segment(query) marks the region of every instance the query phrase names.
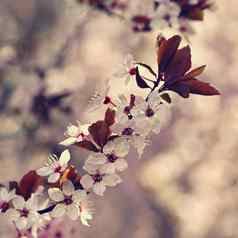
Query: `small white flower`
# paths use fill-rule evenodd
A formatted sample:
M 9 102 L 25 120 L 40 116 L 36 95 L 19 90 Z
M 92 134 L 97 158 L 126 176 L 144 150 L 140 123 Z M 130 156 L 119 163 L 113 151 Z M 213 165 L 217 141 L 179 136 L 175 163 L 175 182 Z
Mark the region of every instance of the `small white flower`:
M 15 190 L 16 189 L 9 191 L 4 187 L 1 187 L 0 190 L 0 212 L 5 212 L 9 207 L 9 203 L 12 199 L 16 197 Z
M 80 216 L 80 208 L 81 202 L 85 200 L 87 198 L 87 194 L 86 191 L 82 190 L 75 190 L 74 186 L 71 181 L 68 181 L 63 184 L 62 191 L 58 188 L 50 188 L 48 191 L 49 196 L 52 201 L 58 203 L 52 211 L 51 214 L 52 217 L 56 218 L 64 216 L 66 214 L 70 219 L 75 220 Z
M 124 137 L 120 137 L 110 141 L 105 145 L 103 149 L 103 153 L 99 153 L 91 154 L 87 160 L 85 166 L 86 169 L 91 171 L 91 167 L 92 167 L 94 172 L 94 165 L 102 165 L 104 170 L 108 173 L 111 174 L 115 173 L 116 171 L 121 172 L 127 169 L 128 165 L 127 161 L 122 157 L 124 157 L 128 154 L 129 150 L 129 145 L 128 140 Z
M 88 128 L 91 125 L 87 124 L 82 125 L 79 121 L 77 126 L 73 125 L 69 125 L 67 128 L 66 133 L 65 131 L 65 136 L 68 137 L 68 138 L 63 141 L 59 143 L 60 145 L 69 146 L 82 141 L 84 137 L 85 137 L 89 135 Z
M 56 183 L 59 179 L 61 175 L 66 169 L 68 167 L 68 163 L 70 159 L 70 154 L 69 150 L 66 150 L 62 152 L 59 159 L 55 156 L 50 156 L 48 163 L 43 167 L 39 169 L 36 171 L 38 175 L 43 176 L 48 176 L 48 182 L 51 183 Z
M 135 77 L 136 71 L 136 67 L 135 69 L 136 63 L 136 61 L 135 61 L 133 56 L 129 54 L 128 54 L 125 59 L 123 64 L 119 67 L 118 71 L 114 73 L 114 76 L 118 78 L 125 78 L 125 84 L 127 85 L 132 78 Z
M 121 178 L 116 174 L 108 174 L 107 171 L 108 168 L 106 168 L 102 165 L 86 164 L 85 163 L 84 169 L 90 173 L 85 175 L 81 178 L 80 182 L 85 189 L 87 190 L 92 189 L 94 193 L 100 196 L 103 196 L 107 186 L 113 187 L 122 182 Z
M 8 209 L 5 214 L 9 220 L 15 223 L 16 227 L 20 230 L 27 230 L 33 227 L 33 225 L 35 230 L 36 228 L 43 224 L 41 219 L 44 219 L 44 215 L 43 218 L 38 212 L 38 211 L 46 208 L 48 204 L 48 200 L 43 201 L 41 197 L 33 194 L 26 202 L 23 197 L 19 196 L 16 197 L 12 200 L 13 208 Z

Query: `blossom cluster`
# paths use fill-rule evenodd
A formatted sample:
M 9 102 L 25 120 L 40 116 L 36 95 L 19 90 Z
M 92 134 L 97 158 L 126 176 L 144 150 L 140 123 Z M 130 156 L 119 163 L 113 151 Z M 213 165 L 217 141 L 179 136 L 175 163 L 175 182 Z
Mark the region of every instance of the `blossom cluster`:
M 179 32 L 186 34 L 193 34 L 193 29 L 191 26 L 191 21 L 202 21 L 204 17 L 204 11 L 213 7 L 213 5 L 210 1 L 206 0 L 151 0 L 147 1 L 135 0 L 131 1 L 119 0 L 77 0 L 81 4 L 86 4 L 91 7 L 103 12 L 109 15 L 117 16 L 131 23 L 133 31 L 138 32 L 146 32 L 154 30 L 162 30 L 166 28 L 173 28 Z
M 59 144 L 65 147 L 73 146 L 87 150 L 89 154 L 83 166 L 84 174 L 80 174 L 76 168 L 70 162 L 70 153 L 67 147 L 60 156 L 50 155 L 46 164 L 42 167 L 28 173 L 18 182 L 11 182 L 6 186 L 0 187 L 0 210 L 15 226 L 20 235 L 37 237 L 40 230 L 57 218 L 66 217 L 74 221 L 80 219 L 83 224 L 88 226 L 93 216 L 93 211 L 90 205 L 90 194 L 93 193 L 99 196 L 103 196 L 107 188 L 116 186 L 122 182 L 120 174 L 128 168 L 127 156 L 132 146 L 138 153 L 138 157 L 141 157 L 151 135 L 159 133 L 160 129 L 161 108 L 166 104 L 173 102 L 170 95 L 172 91 L 184 98 L 188 98 L 192 94 L 197 94 L 210 96 L 219 94 L 218 90 L 209 84 L 196 79 L 204 71 L 205 65 L 191 70 L 191 50 L 189 46 L 179 48 L 181 41 L 181 36 L 176 35 L 168 39 L 158 36 L 157 41 L 157 46 L 156 50 L 157 56 L 158 71 L 154 71 L 150 66 L 144 63 L 137 62 L 131 57 L 126 60 L 123 70 L 116 75 L 121 78 L 129 79 L 137 86 L 147 92 L 145 97 L 135 94 L 125 95 L 121 94 L 114 98 L 108 95 L 108 89 L 101 95 L 94 98 L 94 107 L 102 107 L 106 109 L 102 119 L 89 124 L 83 124 L 79 122 L 75 125 L 69 125 L 65 133 L 65 139 Z M 143 67 L 152 77 L 144 76 L 141 72 Z

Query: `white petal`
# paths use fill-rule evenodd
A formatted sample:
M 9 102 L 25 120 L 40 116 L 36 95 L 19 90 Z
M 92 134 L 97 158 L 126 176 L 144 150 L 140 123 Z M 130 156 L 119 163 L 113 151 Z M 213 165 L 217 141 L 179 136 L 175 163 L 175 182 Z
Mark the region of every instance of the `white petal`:
M 104 192 L 105 192 L 106 188 L 103 182 L 98 182 L 93 185 L 93 189 L 94 193 L 100 196 L 103 196 Z
M 57 204 L 59 205 L 55 205 L 57 206 L 52 210 L 51 215 L 53 218 L 58 218 L 64 216 L 64 215 L 66 211 L 66 206 L 63 204 Z
M 59 180 L 60 176 L 60 173 L 55 173 L 51 174 L 48 178 L 48 183 L 55 183 Z
M 95 174 L 98 169 L 100 165 L 89 163 L 86 162 L 84 166 L 83 167 L 84 170 L 91 174 Z
M 3 201 L 7 201 L 8 199 L 8 191 L 5 187 L 1 187 L 3 188 L 0 188 L 0 200 Z
M 53 172 L 52 168 L 48 167 L 43 167 L 41 168 L 36 171 L 38 175 L 43 176 L 48 176 L 53 173 Z
M 13 205 L 16 209 L 20 209 L 20 210 L 24 208 L 25 204 L 25 201 L 23 197 L 19 196 L 18 196 L 12 200 L 13 204 Z
M 99 171 L 100 171 L 100 174 L 114 174 L 115 172 L 115 164 L 113 163 L 108 163 L 102 166 L 101 167 Z
M 75 191 L 72 197 L 72 199 L 75 203 L 79 203 L 87 198 L 87 194 L 85 190 L 78 190 L 76 191 Z
M 119 157 L 125 157 L 129 152 L 130 147 L 128 141 L 124 138 L 118 138 L 120 139 L 115 139 L 115 146 L 114 150 L 116 155 Z
M 77 205 L 73 204 L 69 205 L 66 207 L 66 213 L 71 220 L 77 220 L 78 216 L 79 218 L 80 212 L 79 207 Z
M 63 192 L 66 196 L 70 196 L 74 193 L 75 189 L 73 183 L 72 182 L 68 180 L 69 181 L 66 181 L 63 185 L 63 189 L 62 187 Z
M 103 151 L 105 154 L 109 154 L 113 153 L 115 146 L 115 145 L 114 141 L 110 141 L 104 146 Z
M 30 198 L 26 201 L 25 206 L 28 210 L 37 210 L 38 202 L 37 196 L 32 195 L 31 198 Z
M 93 184 L 94 184 L 94 180 L 93 179 L 90 175 L 87 174 L 85 175 L 81 178 L 80 182 L 84 189 L 85 188 L 87 190 L 91 188 L 92 188 Z
M 62 201 L 64 200 L 64 196 L 62 191 L 60 189 L 56 188 L 50 188 L 48 191 L 49 196 L 51 200 L 58 202 Z
M 117 160 L 116 160 L 114 164 L 117 171 L 122 172 L 128 168 L 128 164 L 126 160 L 124 159 L 119 159 Z
M 59 143 L 59 144 L 67 147 L 76 143 L 77 142 L 78 142 L 76 137 L 70 137 L 66 139 Z
M 26 228 L 28 223 L 27 220 L 27 218 L 23 217 L 21 217 L 15 221 L 16 227 L 20 230 L 22 230 Z
M 5 213 L 5 216 L 11 221 L 15 221 L 20 217 L 20 213 L 16 210 L 12 208 L 8 209 Z
M 90 212 L 84 212 L 83 210 L 80 214 L 80 218 L 83 225 L 88 226 L 90 226 L 88 222 L 88 220 L 92 220 L 93 218 L 92 214 L 88 213 Z
M 88 165 L 88 163 L 91 164 L 96 165 L 100 165 L 106 163 L 107 159 L 106 158 L 103 154 L 99 153 L 101 154 L 96 154 L 90 155 L 86 162 Z
M 63 151 L 59 159 L 59 162 L 61 166 L 67 165 L 70 159 L 70 154 L 69 150 L 64 150 L 66 151 Z
M 103 181 L 106 186 L 112 186 L 112 187 L 117 185 L 118 184 L 122 182 L 121 177 L 116 174 L 109 174 L 111 175 L 106 175 L 103 177 Z

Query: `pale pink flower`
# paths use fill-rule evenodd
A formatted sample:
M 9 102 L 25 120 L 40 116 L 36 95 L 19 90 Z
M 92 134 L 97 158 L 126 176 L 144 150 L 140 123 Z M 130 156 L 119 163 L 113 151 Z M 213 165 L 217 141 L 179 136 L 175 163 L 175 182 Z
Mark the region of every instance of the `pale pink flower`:
M 58 218 L 63 216 L 66 215 L 72 220 L 76 220 L 79 218 L 80 214 L 80 208 L 81 202 L 87 199 L 87 195 L 86 191 L 82 190 L 75 190 L 75 188 L 71 181 L 68 181 L 63 184 L 62 191 L 58 188 L 50 188 L 48 191 L 49 196 L 52 201 L 52 202 L 57 203 L 57 204 L 53 210 L 52 209 L 51 216 L 54 218 Z
M 68 138 L 63 141 L 59 143 L 60 145 L 69 146 L 74 144 L 78 142 L 80 142 L 86 137 L 89 135 L 88 128 L 91 125 L 87 124 L 81 124 L 80 122 L 76 122 L 79 124 L 77 126 L 73 125 L 72 124 L 68 126 L 66 131 L 65 134 L 65 136 Z
M 107 186 L 113 187 L 122 182 L 121 178 L 116 174 L 112 173 L 113 174 L 109 173 L 108 168 L 106 168 L 102 165 L 92 164 L 87 163 L 89 164 L 85 164 L 84 168 L 89 174 L 84 175 L 81 179 L 80 182 L 84 189 L 88 190 L 92 189 L 94 193 L 100 196 L 103 196 Z
M 48 162 L 45 166 L 41 168 L 36 171 L 38 175 L 43 176 L 47 176 L 48 178 L 48 182 L 51 183 L 56 183 L 59 179 L 61 175 L 66 169 L 68 167 L 68 163 L 70 159 L 70 154 L 69 150 L 64 150 L 66 151 L 63 151 L 59 158 L 59 159 L 55 156 L 50 156 Z

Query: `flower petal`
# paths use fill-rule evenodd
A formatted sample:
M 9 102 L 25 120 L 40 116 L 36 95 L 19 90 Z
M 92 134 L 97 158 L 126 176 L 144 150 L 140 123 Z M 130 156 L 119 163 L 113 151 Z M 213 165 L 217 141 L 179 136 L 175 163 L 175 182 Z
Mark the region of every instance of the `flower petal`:
M 88 165 L 88 163 L 91 164 L 96 165 L 100 165 L 106 163 L 107 159 L 106 158 L 103 154 L 99 153 L 101 154 L 94 154 L 89 156 L 86 162 Z
M 93 187 L 94 181 L 92 177 L 89 175 L 88 174 L 84 175 L 81 179 L 80 182 L 84 189 L 85 188 L 87 190 Z
M 66 151 L 63 151 L 59 159 L 59 162 L 61 166 L 67 165 L 70 159 L 70 154 L 69 150 L 64 150 Z
M 19 196 L 17 196 L 17 197 L 12 200 L 12 201 L 14 208 L 19 209 L 20 209 L 20 210 L 24 208 L 25 204 L 25 201 L 23 197 Z
M 76 191 L 75 191 L 72 197 L 72 199 L 75 203 L 79 203 L 87 198 L 87 192 L 84 190 L 78 190 Z
M 100 170 L 100 174 L 114 174 L 115 172 L 115 168 L 116 168 L 114 163 L 108 163 L 100 167 L 99 172 Z
M 115 161 L 114 164 L 115 167 L 117 171 L 122 172 L 128 168 L 128 164 L 126 160 L 124 159 L 119 159 Z
M 70 196 L 74 193 L 75 189 L 73 183 L 72 182 L 68 180 L 69 181 L 64 182 L 62 190 L 63 190 L 63 192 L 66 196 Z
M 59 143 L 59 144 L 67 147 L 76 143 L 77 142 L 78 142 L 76 137 L 70 137 L 66 139 Z
M 64 200 L 64 196 L 62 191 L 58 188 L 50 188 L 48 191 L 48 192 L 50 199 L 56 202 L 59 202 Z
M 122 181 L 119 175 L 115 174 L 109 174 L 111 175 L 106 175 L 103 177 L 103 181 L 106 186 L 111 186 L 111 187 L 115 186 L 120 183 L 122 182 Z
M 53 210 L 52 209 L 51 216 L 54 218 L 58 218 L 64 216 L 64 215 L 66 211 L 66 206 L 63 204 L 57 204 Z
M 88 221 L 93 219 L 93 218 L 92 214 L 86 211 L 82 211 L 80 214 L 80 218 L 83 225 L 88 226 L 90 226 L 88 222 Z
M 68 205 L 66 208 L 66 213 L 71 220 L 77 220 L 80 214 L 80 212 L 79 207 L 75 204 L 70 204 L 72 205 Z
M 59 180 L 60 176 L 60 173 L 55 173 L 51 174 L 48 178 L 48 183 L 55 183 Z
M 93 189 L 94 193 L 100 196 L 103 196 L 106 189 L 105 184 L 104 186 L 104 182 L 97 182 L 99 183 L 95 183 L 93 186 Z
M 43 167 L 39 169 L 35 172 L 40 176 L 48 176 L 53 173 L 53 169 L 49 167 Z
M 20 213 L 16 210 L 12 208 L 8 209 L 5 213 L 5 216 L 11 221 L 15 221 L 20 217 Z
M 23 230 L 27 227 L 28 221 L 27 223 L 27 218 L 23 217 L 21 217 L 15 221 L 16 226 L 19 230 Z

